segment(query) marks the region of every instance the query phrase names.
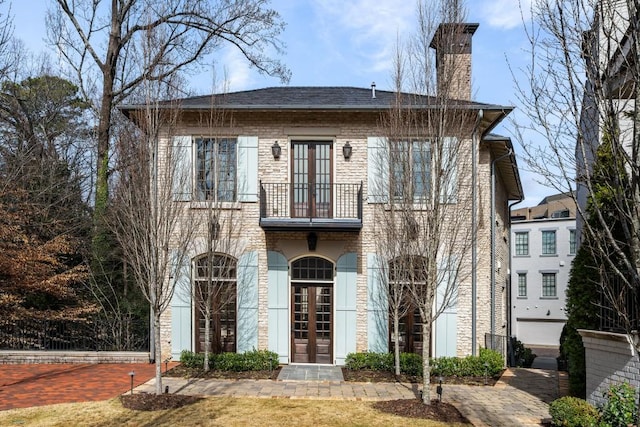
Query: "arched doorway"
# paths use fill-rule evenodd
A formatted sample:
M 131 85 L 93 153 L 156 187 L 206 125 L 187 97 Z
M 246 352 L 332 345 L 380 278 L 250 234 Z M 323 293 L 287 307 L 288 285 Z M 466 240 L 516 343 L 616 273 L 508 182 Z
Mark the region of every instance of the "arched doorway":
M 291 340 L 292 363 L 310 363 L 333 364 L 333 292 L 334 264 L 326 259 L 315 257 L 304 257 L 293 262 L 291 272 L 292 299 Z

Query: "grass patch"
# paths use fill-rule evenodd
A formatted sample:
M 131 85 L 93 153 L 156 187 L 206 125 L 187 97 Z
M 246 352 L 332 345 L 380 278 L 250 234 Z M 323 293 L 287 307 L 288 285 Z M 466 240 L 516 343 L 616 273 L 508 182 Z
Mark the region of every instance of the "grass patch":
M 124 408 L 118 398 L 100 402 L 64 404 L 4 411 L 0 412 L 0 426 L 56 426 L 67 427 L 71 425 L 92 426 L 140 426 L 144 425 L 163 426 L 243 426 L 250 425 L 273 426 L 294 426 L 305 425 L 328 426 L 460 426 L 464 424 L 452 424 L 420 419 L 399 417 L 374 409 L 375 402 L 243 398 L 219 397 L 208 397 L 196 403 L 178 409 L 158 411 L 135 411 Z

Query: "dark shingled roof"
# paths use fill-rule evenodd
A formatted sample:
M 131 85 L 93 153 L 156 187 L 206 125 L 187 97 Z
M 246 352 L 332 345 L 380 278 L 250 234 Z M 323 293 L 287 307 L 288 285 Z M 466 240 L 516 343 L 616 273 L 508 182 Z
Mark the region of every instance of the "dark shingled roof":
M 184 110 L 195 109 L 208 109 L 213 106 L 233 110 L 290 110 L 294 109 L 351 110 L 382 110 L 388 108 L 395 99 L 395 92 L 379 90 L 375 90 L 375 99 L 371 88 L 341 87 L 294 87 L 282 86 L 213 95 L 199 96 L 172 101 L 171 105 L 179 104 Z M 486 109 L 511 110 L 512 107 L 479 103 L 471 101 L 459 100 L 448 100 L 448 106 L 453 107 L 475 109 Z M 411 105 L 417 108 L 437 108 L 440 102 L 437 98 L 423 95 L 404 93 L 407 100 L 411 99 Z M 119 108 L 124 111 L 134 110 L 140 107 L 135 105 L 124 105 Z

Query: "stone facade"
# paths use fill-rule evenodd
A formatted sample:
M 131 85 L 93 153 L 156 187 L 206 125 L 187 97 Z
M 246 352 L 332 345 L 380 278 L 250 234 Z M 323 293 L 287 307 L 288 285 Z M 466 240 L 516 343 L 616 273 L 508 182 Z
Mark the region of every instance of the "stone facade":
M 365 351 L 369 348 L 367 308 L 368 283 L 367 278 L 367 255 L 377 252 L 375 227 L 376 211 L 382 206 L 371 201 L 366 177 L 372 167 L 368 164 L 367 139 L 382 133 L 378 125 L 382 112 L 357 113 L 331 112 L 235 112 L 231 115 L 228 124 L 215 128 L 200 126 L 195 118 L 185 115 L 184 125 L 176 133 L 193 136 L 222 135 L 226 136 L 253 135 L 258 136 L 258 179 L 262 182 L 289 182 L 291 174 L 290 149 L 292 141 L 328 141 L 333 149 L 332 161 L 333 181 L 339 183 L 363 183 L 363 199 L 362 228 L 359 232 L 327 231 L 318 232 L 318 248 L 313 252 L 307 248 L 306 231 L 265 231 L 260 226 L 260 202 L 241 202 L 216 206 L 219 215 L 233 214 L 232 225 L 235 235 L 232 245 L 236 257 L 245 252 L 256 252 L 258 263 L 258 327 L 257 346 L 261 349 L 269 348 L 268 275 L 267 251 L 274 251 L 283 255 L 289 262 L 303 256 L 321 256 L 335 263 L 340 256 L 349 253 L 357 253 L 356 296 L 356 336 L 355 351 Z M 485 334 L 491 333 L 491 264 L 490 259 L 491 163 L 495 158 L 488 143 L 478 145 L 478 230 L 476 314 L 476 350 L 485 346 Z M 508 249 L 507 188 L 498 172 L 496 196 L 496 256 L 499 266 L 496 270 L 496 285 L 494 291 L 494 335 L 506 336 L 506 293 L 504 285 L 507 281 Z M 471 242 L 471 137 L 472 123 L 467 123 L 460 138 L 457 202 L 449 207 L 452 217 L 463 217 L 460 234 Z M 455 337 L 457 356 L 465 356 L 474 353 L 472 341 L 471 260 L 468 247 L 459 282 L 456 312 L 457 319 Z M 185 209 L 184 223 L 201 224 L 189 253 L 189 259 L 194 259 L 203 253 L 206 233 L 203 224 L 208 211 L 199 201 L 180 202 Z M 172 309 L 170 306 L 162 315 L 162 353 L 171 353 L 172 327 Z M 342 146 L 348 141 L 353 148 L 353 155 L 347 161 L 342 154 Z M 277 140 L 282 149 L 281 157 L 275 160 L 270 149 Z M 161 153 L 170 143 L 170 137 L 162 141 Z

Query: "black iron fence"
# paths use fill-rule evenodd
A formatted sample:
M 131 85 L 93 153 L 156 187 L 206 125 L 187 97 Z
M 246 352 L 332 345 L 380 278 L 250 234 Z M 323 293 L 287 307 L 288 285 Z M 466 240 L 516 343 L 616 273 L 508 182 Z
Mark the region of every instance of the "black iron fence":
M 628 284 L 616 276 L 611 275 L 608 277 L 604 277 L 600 290 L 600 307 L 599 314 L 601 331 L 615 332 L 619 332 L 623 333 L 640 329 L 640 290 L 636 287 Z
M 485 333 L 485 348 L 493 350 L 498 352 L 506 356 L 507 350 L 507 337 L 504 335 L 500 335 Z
M 149 327 L 147 320 L 131 320 L 117 323 L 109 322 L 105 319 L 77 320 L 0 320 L 0 350 L 32 350 L 77 351 L 149 351 Z
M 362 182 L 355 184 L 329 183 L 268 183 L 260 182 L 260 206 L 262 218 L 316 218 L 339 219 L 362 219 Z

